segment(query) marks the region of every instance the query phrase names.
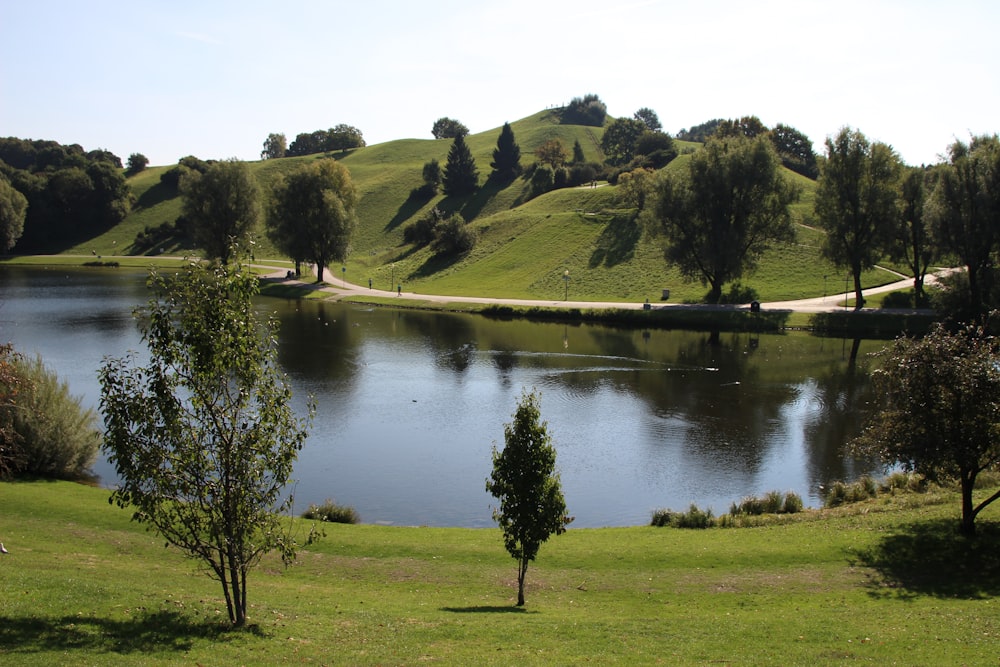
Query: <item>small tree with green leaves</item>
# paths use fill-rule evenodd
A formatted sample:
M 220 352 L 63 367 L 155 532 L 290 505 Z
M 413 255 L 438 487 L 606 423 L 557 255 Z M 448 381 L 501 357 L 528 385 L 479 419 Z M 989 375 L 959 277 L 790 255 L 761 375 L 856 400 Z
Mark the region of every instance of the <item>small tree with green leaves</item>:
M 855 446 L 861 452 L 878 456 L 888 464 L 901 464 L 905 470 L 918 472 L 930 479 L 956 479 L 960 482 L 962 511 L 960 530 L 967 535 L 975 534 L 975 517 L 987 506 L 1000 498 L 998 491 L 974 504 L 973 492 L 978 474 L 1000 465 L 1000 344 L 981 327 L 971 327 L 952 333 L 939 324 L 923 340 L 900 338 L 885 352 L 886 362 L 873 375 L 877 408 Z
M 493 511 L 493 517 L 502 529 L 505 546 L 510 555 L 518 561 L 518 606 L 524 606 L 524 584 L 529 562 L 535 559 L 541 545 L 553 534 L 562 534 L 572 519 L 566 515 L 566 507 L 556 466 L 556 453 L 547 430 L 547 423 L 540 421 L 539 394 L 524 392 L 511 423 L 505 425 L 505 446 L 503 450 L 492 449 L 493 472 L 486 482 L 486 490 L 499 500 L 500 506 Z
M 278 550 L 286 563 L 295 557 L 296 545 L 281 514 L 291 506 L 291 496 L 283 497 L 294 463 L 306 437 L 309 418 L 300 419 L 291 411 L 291 391 L 276 364 L 275 321 L 260 322 L 251 298 L 258 292 L 258 278 L 232 265 L 207 266 L 193 262 L 175 275 L 151 274 L 150 283 L 155 293 L 139 323 L 149 351 L 149 365 L 137 368 L 132 357 L 107 360 L 100 372 L 101 408 L 106 428 L 104 448 L 121 481 L 110 498 L 121 507 L 133 507 L 133 520 L 150 525 L 165 540 L 208 567 L 209 575 L 221 582 L 231 623 L 240 628 L 247 622 L 247 574 L 267 552 Z

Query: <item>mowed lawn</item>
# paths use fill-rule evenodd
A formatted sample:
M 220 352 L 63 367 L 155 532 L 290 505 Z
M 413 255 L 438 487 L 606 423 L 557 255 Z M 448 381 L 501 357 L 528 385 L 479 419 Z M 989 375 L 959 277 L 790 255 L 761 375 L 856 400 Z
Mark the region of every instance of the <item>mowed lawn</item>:
M 107 503 L 108 491 L 65 482 L 0 483 L 0 537 L 10 552 L 0 560 L 0 662 L 5 665 L 306 664 L 452 665 L 633 664 L 700 665 L 997 665 L 1000 650 L 1000 532 L 994 507 L 986 511 L 978 540 L 968 542 L 954 533 L 958 496 L 898 496 L 844 509 L 812 512 L 787 524 L 753 528 L 694 530 L 643 527 L 570 530 L 546 543 L 528 573 L 527 606 L 516 609 L 516 565 L 503 549 L 498 529 L 479 529 L 325 525 L 326 536 L 287 570 L 268 557 L 250 579 L 250 630 L 228 631 L 221 590 L 196 564 L 128 520 L 128 513 Z M 305 536 L 309 523 L 298 519 L 293 529 Z

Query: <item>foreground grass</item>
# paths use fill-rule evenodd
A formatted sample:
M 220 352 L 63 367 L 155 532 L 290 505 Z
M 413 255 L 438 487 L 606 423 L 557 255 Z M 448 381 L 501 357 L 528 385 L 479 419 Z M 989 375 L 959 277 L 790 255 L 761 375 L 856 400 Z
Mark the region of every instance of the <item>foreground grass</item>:
M 955 497 L 937 505 L 908 496 L 835 511 L 785 524 L 749 529 L 675 530 L 644 527 L 572 530 L 546 544 L 528 574 L 527 608 L 514 608 L 515 568 L 495 530 L 326 525 L 326 539 L 301 554 L 289 571 L 268 558 L 250 580 L 250 631 L 229 632 L 217 584 L 199 573 L 193 563 L 128 521 L 127 513 L 107 504 L 107 491 L 61 482 L 0 484 L 0 530 L 10 553 L 0 559 L 0 661 L 6 664 L 419 664 L 840 664 L 996 664 L 1000 620 L 995 599 L 1000 590 L 1000 529 L 987 523 L 978 542 L 969 543 L 954 535 Z

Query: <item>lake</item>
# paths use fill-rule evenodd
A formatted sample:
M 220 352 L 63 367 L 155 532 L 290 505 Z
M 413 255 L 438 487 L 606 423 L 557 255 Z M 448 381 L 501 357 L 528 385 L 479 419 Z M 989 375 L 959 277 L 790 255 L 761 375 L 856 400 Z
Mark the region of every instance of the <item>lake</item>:
M 329 498 L 356 508 L 366 524 L 490 527 L 493 498 L 485 492 L 492 444 L 503 445 L 503 424 L 510 422 L 523 389 L 541 393 L 541 411 L 553 441 L 573 528 L 646 524 L 654 508 L 686 509 L 691 502 L 723 514 L 735 500 L 773 490 L 798 492 L 811 507 L 820 505 L 820 489 L 836 480 L 853 480 L 875 467 L 844 454 L 844 444 L 858 432 L 870 391 L 865 355 L 882 347 L 882 341 L 861 341 L 857 364 L 850 362 L 852 341 L 817 337 L 801 331 L 782 334 L 708 333 L 494 320 L 480 316 L 261 297 L 257 306 L 280 321 L 279 361 L 292 384 L 297 409 L 304 412 L 307 396 L 315 397 L 318 412 L 295 470 L 296 511 Z M 148 300 L 144 272 L 127 270 L 14 267 L 0 267 L 0 342 L 11 341 L 20 353 L 40 355 L 87 407 L 97 410 L 100 394 L 97 373 L 104 357 L 144 350 L 131 312 Z M 94 468 L 105 486 L 115 484 L 114 469 L 101 457 Z

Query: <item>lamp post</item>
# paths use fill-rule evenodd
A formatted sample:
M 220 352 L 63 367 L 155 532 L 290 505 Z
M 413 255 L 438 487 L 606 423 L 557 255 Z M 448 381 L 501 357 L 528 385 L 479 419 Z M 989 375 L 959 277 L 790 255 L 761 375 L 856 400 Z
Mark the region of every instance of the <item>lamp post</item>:
M 564 285 L 564 301 L 568 301 L 568 285 L 570 277 L 568 270 L 565 270 L 563 275 Z

